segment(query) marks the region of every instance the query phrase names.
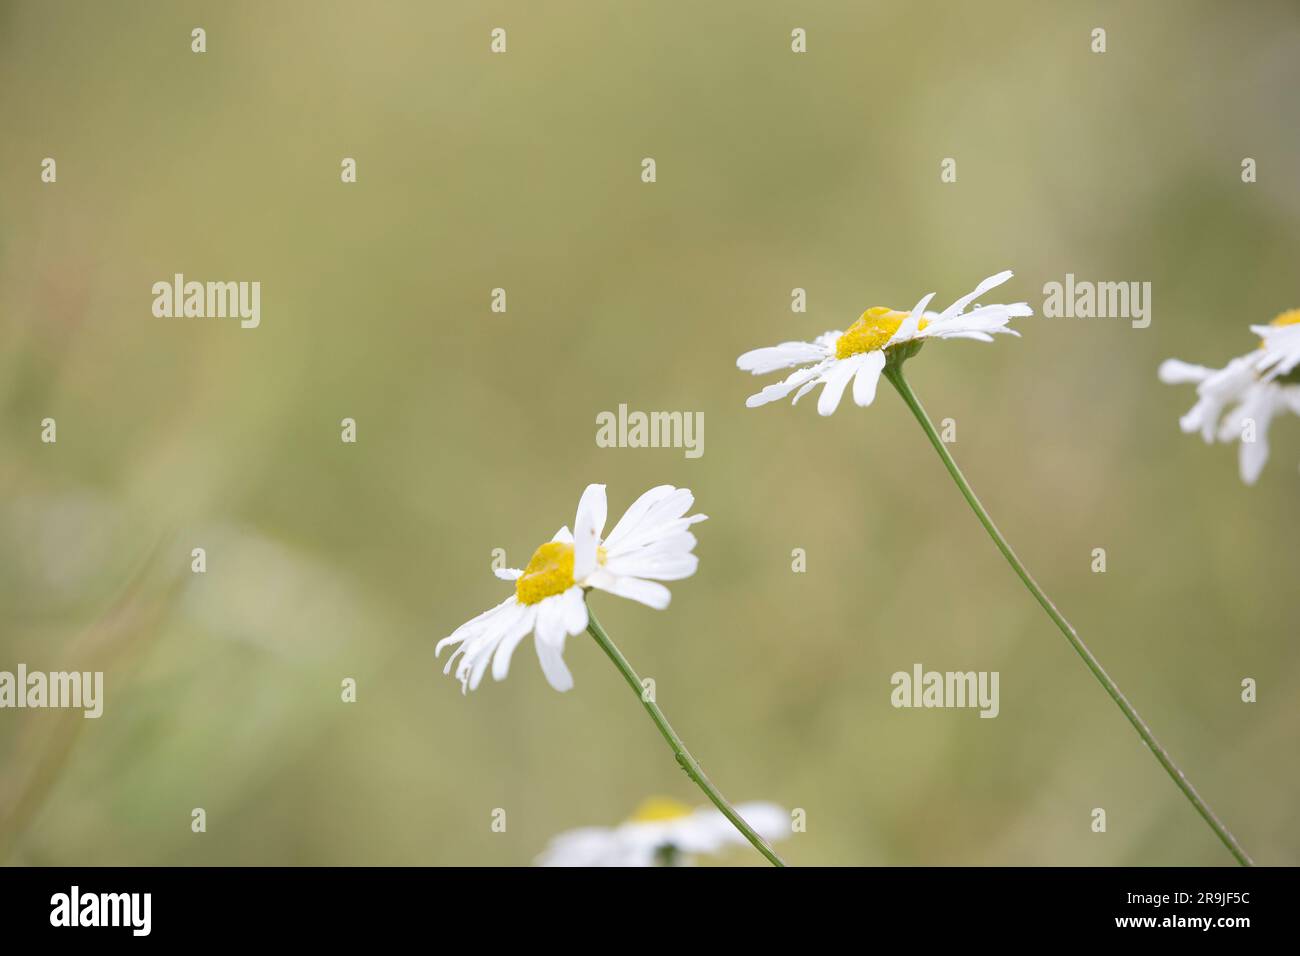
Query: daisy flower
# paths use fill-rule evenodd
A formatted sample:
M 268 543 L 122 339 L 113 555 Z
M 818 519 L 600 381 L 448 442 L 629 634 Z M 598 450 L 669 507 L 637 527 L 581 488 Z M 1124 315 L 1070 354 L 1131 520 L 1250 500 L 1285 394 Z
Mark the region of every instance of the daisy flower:
M 1239 469 L 1242 480 L 1250 486 L 1256 482 L 1269 456 L 1268 432 L 1273 419 L 1287 410 L 1300 415 L 1300 375 L 1295 371 L 1300 362 L 1300 309 L 1293 309 L 1278 316 L 1270 324 L 1250 327 L 1261 339 L 1260 349 L 1233 359 L 1220 370 L 1169 359 L 1162 363 L 1157 374 L 1165 384 L 1196 384 L 1197 402 L 1180 420 L 1180 428 L 1187 433 L 1199 433 L 1206 443 L 1239 441 Z
M 443 672 L 450 673 L 453 666 L 464 691 L 476 689 L 491 662 L 494 680 L 505 679 L 515 648 L 530 633 L 546 680 L 558 691 L 568 691 L 574 682 L 563 658 L 565 640 L 586 630 L 590 621 L 584 593 L 592 587 L 660 609 L 668 607 L 671 592 L 659 581 L 676 581 L 693 575 L 699 560 L 692 552 L 697 542 L 689 527 L 707 516 L 686 514 L 695 501 L 692 492 L 665 484 L 651 489 L 636 500 L 605 538 L 607 511 L 605 485 L 591 484 L 584 490 L 578 505 L 572 534 L 567 526 L 536 550 L 525 568 L 495 570 L 497 577 L 514 582 L 515 592 L 501 603 L 468 622 L 437 644 L 436 655 L 447 645 L 457 645 Z
M 654 798 L 644 802 L 629 820 L 615 827 L 586 827 L 562 833 L 555 837 L 536 861 L 539 866 L 578 867 L 624 867 L 685 866 L 693 864 L 692 855 L 715 853 L 729 846 L 744 844 L 744 839 L 718 810 L 711 807 L 695 809 L 671 799 Z M 774 841 L 791 833 L 791 816 L 781 807 L 771 803 L 756 802 L 738 805 L 736 809 L 767 839 Z
M 812 342 L 790 342 L 745 353 L 737 359 L 738 368 L 757 374 L 798 367 L 788 378 L 766 387 L 746 401 L 751 408 L 794 394 L 794 402 L 818 385 L 823 386 L 817 409 L 822 416 L 833 414 L 852 379 L 854 401 L 862 407 L 872 403 L 882 374 L 887 378 L 916 420 L 969 507 L 1020 580 L 1123 713 L 1170 778 L 1238 861 L 1251 866 L 1250 856 L 1203 799 L 1156 738 L 1072 626 L 1031 575 L 978 498 L 905 375 L 905 362 L 931 338 L 970 338 L 988 342 L 997 333 L 1018 334 L 1007 328 L 1010 319 L 1033 314 L 1027 303 L 967 307 L 985 293 L 1007 281 L 1013 272 L 1005 271 L 988 278 L 940 313 L 926 311 L 933 294 L 925 296 L 907 313 L 879 307 L 867 310 L 846 332 L 827 332 Z M 1269 381 L 1278 381 L 1300 362 L 1300 342 L 1280 333 L 1264 349 L 1268 360 L 1252 369 Z M 1193 375 L 1207 379 L 1215 373 L 1176 363 L 1167 373 L 1180 380 Z
M 747 352 L 737 358 L 737 368 L 759 375 L 797 366 L 803 366 L 779 383 L 768 385 L 745 402 L 752 409 L 795 393 L 792 403 L 820 384 L 823 388 L 816 407 L 821 415 L 830 416 L 836 409 L 849 382 L 853 381 L 853 398 L 858 406 L 868 406 L 873 402 L 881 374 L 888 361 L 901 361 L 912 356 L 929 339 L 966 338 L 990 343 L 995 333 L 1019 334 L 1006 327 L 1011 319 L 1034 314 L 1026 303 L 979 305 L 964 311 L 977 298 L 1013 277 L 1009 270 L 990 277 L 941 312 L 925 311 L 935 293 L 926 294 L 908 313 L 882 307 L 869 308 L 845 331 L 828 331 L 810 342 L 788 342 Z
M 1261 361 L 1261 370 L 1269 380 L 1284 379 L 1295 385 L 1295 380 L 1300 377 L 1293 374 L 1300 363 L 1300 309 L 1292 309 L 1282 313 L 1267 325 L 1252 326 L 1251 330 L 1261 337 L 1261 347 L 1266 355 Z

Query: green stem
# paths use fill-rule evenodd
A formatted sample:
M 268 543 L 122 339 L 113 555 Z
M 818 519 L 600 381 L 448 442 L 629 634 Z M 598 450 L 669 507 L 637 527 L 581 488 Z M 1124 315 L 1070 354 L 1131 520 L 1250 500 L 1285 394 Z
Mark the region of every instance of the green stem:
M 735 810 L 712 783 L 671 726 L 657 703 L 646 695 L 640 678 L 632 666 L 613 642 L 588 606 L 589 632 L 615 665 L 650 715 L 656 726 L 674 752 L 677 762 L 717 808 L 773 866 L 782 867 L 786 865 L 769 845 Z
M 895 387 L 918 421 L 965 499 L 1009 564 L 1130 722 L 1166 772 L 1241 865 L 1254 866 L 1253 861 L 1179 768 L 1073 628 L 1035 581 L 991 519 L 947 449 L 920 402 L 905 379 L 900 365 L 886 366 L 884 374 Z

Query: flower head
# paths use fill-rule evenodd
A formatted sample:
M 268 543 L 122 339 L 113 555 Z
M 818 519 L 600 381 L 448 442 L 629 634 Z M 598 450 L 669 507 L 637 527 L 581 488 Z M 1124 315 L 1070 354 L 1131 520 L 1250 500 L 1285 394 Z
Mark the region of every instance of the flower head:
M 554 688 L 563 692 L 573 687 L 572 677 L 563 659 L 564 641 L 588 628 L 585 590 L 594 588 L 635 600 L 657 609 L 666 608 L 672 595 L 660 581 L 680 580 L 694 574 L 699 559 L 692 553 L 697 541 L 689 526 L 706 519 L 706 515 L 685 515 L 695 502 L 691 491 L 667 485 L 652 488 L 635 501 L 610 532 L 603 538 L 607 515 L 605 485 L 593 484 L 586 487 L 578 505 L 572 534 L 567 526 L 538 548 L 524 568 L 496 570 L 498 577 L 515 583 L 514 595 L 468 622 L 437 644 L 436 655 L 447 645 L 458 645 L 443 670 L 449 674 L 454 664 L 464 691 L 476 689 L 491 662 L 493 677 L 499 681 L 506 677 L 513 651 L 531 633 L 545 677 Z
M 1261 338 L 1260 347 L 1264 354 L 1260 362 L 1260 368 L 1265 380 L 1296 384 L 1300 377 L 1295 371 L 1300 364 L 1300 309 L 1291 309 L 1280 314 L 1267 325 L 1250 327 Z
M 696 809 L 667 798 L 654 798 L 643 803 L 628 821 L 611 828 L 587 827 L 558 834 L 538 858 L 537 863 L 542 866 L 634 867 L 690 865 L 693 854 L 715 853 L 727 846 L 745 844 L 745 839 L 719 811 L 710 806 Z M 792 832 L 790 816 L 782 807 L 769 803 L 746 803 L 735 808 L 766 840 L 774 841 Z
M 759 375 L 797 366 L 803 366 L 782 381 L 769 385 L 746 400 L 747 407 L 756 407 L 783 398 L 795 390 L 794 402 L 818 385 L 824 386 L 816 408 L 823 417 L 834 413 L 851 379 L 855 404 L 866 406 L 873 402 L 879 379 L 888 362 L 900 362 L 913 356 L 928 339 L 964 338 L 990 342 L 995 333 L 1019 334 L 1006 327 L 1012 318 L 1033 315 L 1027 303 L 980 305 L 965 311 L 975 299 L 1012 278 L 1012 271 L 1004 271 L 982 281 L 975 289 L 940 312 L 925 311 L 934 293 L 927 294 L 910 311 L 902 312 L 879 306 L 867 309 L 846 331 L 829 331 L 810 342 L 788 342 L 743 353 L 737 360 L 737 368 Z
M 1261 339 L 1260 347 L 1252 352 L 1233 359 L 1220 370 L 1169 359 L 1162 363 L 1157 374 L 1165 384 L 1197 384 L 1197 402 L 1180 420 L 1180 428 L 1187 433 L 1199 433 L 1206 443 L 1239 441 L 1239 469 L 1242 480 L 1250 486 L 1256 482 L 1269 456 L 1268 432 L 1273 418 L 1287 410 L 1300 414 L 1300 381 L 1295 369 L 1300 363 L 1300 310 L 1291 310 L 1281 314 L 1267 325 L 1250 327 Z

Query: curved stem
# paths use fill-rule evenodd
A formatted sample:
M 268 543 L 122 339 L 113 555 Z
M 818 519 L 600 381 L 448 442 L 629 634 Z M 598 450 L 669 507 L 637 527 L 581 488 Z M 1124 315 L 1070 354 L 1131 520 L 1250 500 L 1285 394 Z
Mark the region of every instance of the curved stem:
M 963 496 L 1009 564 L 1130 722 L 1166 772 L 1241 865 L 1253 866 L 1254 862 L 1190 782 L 1076 632 L 1033 578 L 991 519 L 949 452 L 903 374 L 901 365 L 885 368 L 884 373 L 897 390 L 920 424 Z
M 782 867 L 786 865 L 769 845 L 735 810 L 712 783 L 671 726 L 662 711 L 652 699 L 647 699 L 640 677 L 610 638 L 588 606 L 589 623 L 588 630 L 618 669 L 652 718 L 656 726 L 674 752 L 677 762 L 717 808 L 773 866 Z

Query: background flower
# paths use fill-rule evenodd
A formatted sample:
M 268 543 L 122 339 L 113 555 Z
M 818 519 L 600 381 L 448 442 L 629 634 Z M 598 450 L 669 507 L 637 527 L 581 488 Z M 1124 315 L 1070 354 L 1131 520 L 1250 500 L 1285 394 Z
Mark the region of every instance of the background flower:
M 444 666 L 444 674 L 455 670 L 464 690 L 475 690 L 491 663 L 494 680 L 506 678 L 514 650 L 523 639 L 533 633 L 538 659 L 549 683 L 558 691 L 568 691 L 574 683 L 563 656 L 566 639 L 585 632 L 589 619 L 584 593 L 591 588 L 631 599 L 657 609 L 667 608 L 671 593 L 658 581 L 677 581 L 694 573 L 699 561 L 692 552 L 697 542 L 689 527 L 707 518 L 702 514 L 686 516 L 695 499 L 689 490 L 666 485 L 650 489 L 636 500 L 605 537 L 607 506 L 605 485 L 590 484 L 578 503 L 572 533 L 566 525 L 548 542 L 538 547 L 525 568 L 496 570 L 497 577 L 514 583 L 516 593 L 469 621 L 436 644 L 436 655 L 449 646 L 455 648 Z
M 1300 385 L 1292 380 L 1292 371 L 1300 359 L 1300 325 L 1290 323 L 1285 325 L 1251 326 L 1252 330 L 1263 337 L 1260 348 L 1230 361 L 1221 369 L 1208 368 L 1169 358 L 1159 366 L 1159 379 L 1166 384 L 1196 384 L 1197 402 L 1178 422 L 1184 432 L 1199 433 L 1206 442 L 1237 443 L 1239 450 L 1239 469 L 1242 480 L 1249 485 L 1255 484 L 1269 457 L 1269 431 L 1274 418 L 1285 411 L 1300 414 Z M 1274 322 L 1289 318 L 1292 313 L 1286 313 Z
M 579 867 L 636 867 L 693 865 L 700 854 L 716 854 L 728 847 L 747 845 L 745 839 L 717 809 L 711 806 L 692 808 L 672 800 L 655 798 L 643 803 L 627 821 L 614 827 L 584 827 L 556 835 L 536 861 L 541 866 Z M 770 843 L 791 835 L 791 816 L 785 809 L 772 803 L 751 802 L 737 805 L 735 809 Z
M 745 400 L 747 407 L 756 407 L 793 395 L 792 403 L 819 385 L 823 389 L 816 406 L 822 416 L 833 414 L 851 381 L 854 404 L 865 407 L 873 403 L 882 372 L 891 356 L 900 362 L 908 356 L 904 353 L 933 340 L 964 339 L 991 342 L 995 334 L 1020 334 L 1008 326 L 1012 319 L 1033 315 L 1026 302 L 983 304 L 980 299 L 1013 277 L 1010 270 L 990 276 L 939 312 L 926 309 L 935 293 L 926 294 L 912 309 L 901 311 L 884 306 L 872 306 L 844 330 L 825 332 L 810 342 L 794 341 L 747 351 L 737 358 L 737 368 L 758 375 L 802 366 Z

